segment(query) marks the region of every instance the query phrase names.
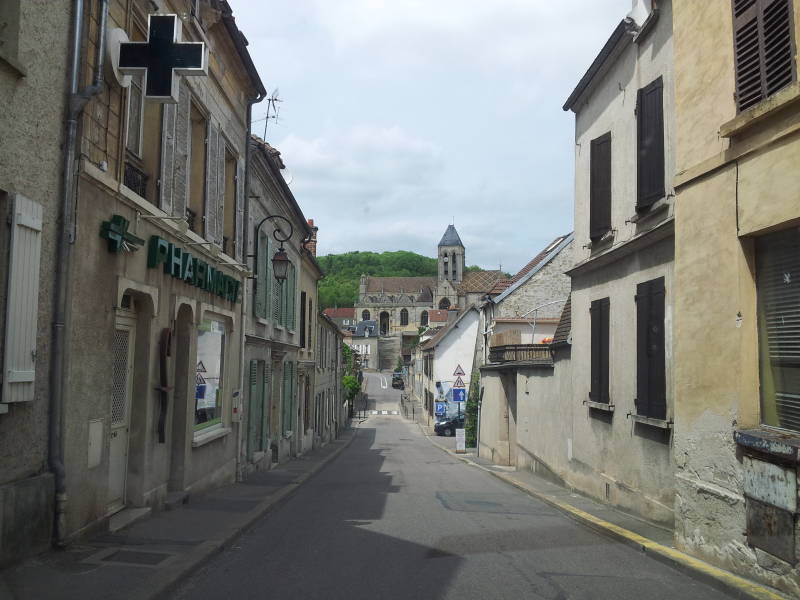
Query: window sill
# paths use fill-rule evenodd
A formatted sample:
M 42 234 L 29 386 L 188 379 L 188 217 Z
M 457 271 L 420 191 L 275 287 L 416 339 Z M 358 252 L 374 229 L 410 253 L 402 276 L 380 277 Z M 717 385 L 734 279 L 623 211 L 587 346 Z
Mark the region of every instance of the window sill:
M 659 215 L 661 215 L 670 208 L 667 200 L 669 196 L 665 196 L 652 204 L 648 209 L 641 212 L 638 212 L 631 217 L 628 222 L 636 224 L 647 221 Z
M 800 462 L 800 434 L 766 427 L 746 430 L 738 430 L 733 433 L 736 444 L 747 451 L 751 451 L 770 458 L 775 461 L 796 463 Z
M 800 99 L 800 80 L 795 82 L 765 99 L 758 104 L 742 112 L 732 119 L 721 125 L 719 131 L 720 136 L 726 138 L 734 137 L 744 132 L 750 127 L 768 118 L 772 113 L 789 105 Z
M 658 419 L 632 413 L 628 415 L 634 422 L 653 427 L 666 430 L 669 430 L 673 428 L 673 421 L 670 420 Z
M 612 403 L 605 403 L 586 400 L 584 403 L 591 409 L 599 410 L 604 412 L 613 413 L 615 410 L 615 405 Z
M 232 428 L 220 426 L 218 427 L 213 427 L 209 430 L 201 430 L 195 433 L 192 442 L 192 448 L 198 448 L 213 441 L 226 436 L 232 432 Z
M 600 237 L 596 239 L 590 241 L 585 247 L 593 251 L 601 249 L 612 244 L 616 234 L 616 230 L 610 229 Z

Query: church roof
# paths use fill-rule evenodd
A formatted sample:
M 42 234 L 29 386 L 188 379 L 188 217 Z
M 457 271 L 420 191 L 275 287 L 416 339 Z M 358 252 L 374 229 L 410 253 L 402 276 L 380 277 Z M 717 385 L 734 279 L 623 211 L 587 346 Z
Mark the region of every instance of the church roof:
M 402 291 L 408 294 L 419 294 L 427 288 L 436 288 L 437 279 L 434 277 L 367 277 L 366 288 L 366 292 L 398 292 Z
M 429 310 L 429 322 L 436 322 L 440 323 L 442 322 L 446 322 L 448 318 L 448 310 Z
M 504 277 L 503 272 L 499 270 L 490 270 L 486 271 L 469 271 L 465 272 L 461 283 L 457 287 L 458 294 L 475 293 L 488 293 L 494 286 L 496 282 Z
M 441 240 L 438 245 L 438 247 L 449 246 L 459 246 L 463 248 L 463 245 L 457 232 L 453 224 L 448 226 Z

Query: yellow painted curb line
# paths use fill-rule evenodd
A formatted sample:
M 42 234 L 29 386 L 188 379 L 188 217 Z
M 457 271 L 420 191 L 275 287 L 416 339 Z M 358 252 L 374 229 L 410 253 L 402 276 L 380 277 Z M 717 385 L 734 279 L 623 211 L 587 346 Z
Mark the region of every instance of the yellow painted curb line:
M 758 600 L 787 600 L 788 596 L 779 593 L 686 554 L 676 549 L 665 546 L 631 531 L 602 519 L 532 488 L 508 475 L 487 470 L 495 476 L 565 512 L 570 514 L 579 520 L 611 532 L 617 536 L 639 546 L 644 550 L 663 556 L 672 562 L 681 564 L 722 582 Z
M 673 548 L 668 547 L 586 512 L 546 494 L 504 473 L 493 471 L 462 456 L 439 444 L 426 435 L 432 444 L 466 463 L 477 467 L 560 510 L 572 516 L 577 520 L 588 524 L 596 529 L 601 529 L 612 533 L 617 537 L 636 545 L 646 551 L 664 558 L 673 563 L 689 568 L 717 581 L 756 600 L 788 600 L 788 596 L 709 564 Z

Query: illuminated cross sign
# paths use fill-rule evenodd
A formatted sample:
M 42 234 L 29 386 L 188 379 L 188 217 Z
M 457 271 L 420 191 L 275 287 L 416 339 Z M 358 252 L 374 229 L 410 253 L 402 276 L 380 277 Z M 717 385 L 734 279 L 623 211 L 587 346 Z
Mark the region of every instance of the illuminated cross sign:
M 158 15 L 150 14 L 149 19 L 147 42 L 124 42 L 120 44 L 119 61 L 119 70 L 127 74 L 136 75 L 143 73 L 145 96 L 158 102 L 177 102 L 178 90 L 177 75 L 207 75 L 207 69 L 204 42 L 181 42 L 181 22 L 176 15 Z

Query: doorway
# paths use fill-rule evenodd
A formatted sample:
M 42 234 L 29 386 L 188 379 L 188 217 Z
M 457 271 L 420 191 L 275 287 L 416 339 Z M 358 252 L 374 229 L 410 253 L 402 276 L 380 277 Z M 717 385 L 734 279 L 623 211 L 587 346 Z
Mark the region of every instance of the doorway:
M 112 387 L 110 403 L 109 452 L 109 475 L 107 509 L 107 514 L 112 514 L 124 508 L 126 501 L 126 491 L 130 434 L 131 403 L 134 377 L 133 372 L 136 329 L 135 312 L 119 310 L 116 318 L 112 344 Z

